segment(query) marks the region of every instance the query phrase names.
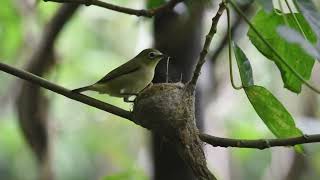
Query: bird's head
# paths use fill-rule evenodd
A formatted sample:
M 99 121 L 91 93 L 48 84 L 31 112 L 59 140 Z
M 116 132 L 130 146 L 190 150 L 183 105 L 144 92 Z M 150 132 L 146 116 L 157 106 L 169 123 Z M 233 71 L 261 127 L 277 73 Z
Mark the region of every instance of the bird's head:
M 136 57 L 137 58 L 138 58 L 144 63 L 148 65 L 157 64 L 160 60 L 169 58 L 170 57 L 162 53 L 158 50 L 157 49 L 149 48 L 150 49 L 146 49 L 140 52 Z

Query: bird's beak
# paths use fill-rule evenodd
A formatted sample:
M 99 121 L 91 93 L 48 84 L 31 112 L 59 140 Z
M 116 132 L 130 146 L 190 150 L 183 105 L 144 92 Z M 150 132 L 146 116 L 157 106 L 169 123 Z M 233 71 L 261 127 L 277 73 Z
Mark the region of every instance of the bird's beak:
M 157 55 L 161 58 L 161 60 L 170 58 L 171 57 L 165 54 L 159 54 L 161 55 Z

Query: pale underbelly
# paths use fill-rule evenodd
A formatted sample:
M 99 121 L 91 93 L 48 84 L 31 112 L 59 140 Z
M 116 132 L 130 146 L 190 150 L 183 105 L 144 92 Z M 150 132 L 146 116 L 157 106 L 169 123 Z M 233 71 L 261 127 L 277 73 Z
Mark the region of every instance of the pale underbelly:
M 136 73 L 133 73 L 129 75 L 125 75 L 111 80 L 104 84 L 95 84 L 93 90 L 100 92 L 98 93 L 108 94 L 112 96 L 120 97 L 124 97 L 130 94 L 136 94 L 138 93 L 146 87 L 152 81 L 153 77 L 153 73 L 152 72 L 151 77 L 149 73 L 139 74 L 137 73 L 142 73 L 144 72 L 140 72 Z M 141 77 L 143 78 L 134 78 L 135 76 Z

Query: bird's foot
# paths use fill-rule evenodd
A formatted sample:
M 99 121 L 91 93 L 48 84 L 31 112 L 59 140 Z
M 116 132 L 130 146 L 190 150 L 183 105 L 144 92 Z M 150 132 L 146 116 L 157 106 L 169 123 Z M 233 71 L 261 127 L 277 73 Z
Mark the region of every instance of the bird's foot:
M 124 97 L 123 100 L 125 102 L 130 103 L 134 103 L 135 101 L 135 99 L 131 100 L 130 99 L 131 96 L 126 96 L 128 97 Z
M 124 99 L 123 97 L 124 102 L 130 103 L 134 103 L 136 98 L 138 95 L 137 93 L 122 93 L 123 96 L 124 94 Z M 129 98 L 131 97 L 134 96 L 136 97 L 132 100 Z

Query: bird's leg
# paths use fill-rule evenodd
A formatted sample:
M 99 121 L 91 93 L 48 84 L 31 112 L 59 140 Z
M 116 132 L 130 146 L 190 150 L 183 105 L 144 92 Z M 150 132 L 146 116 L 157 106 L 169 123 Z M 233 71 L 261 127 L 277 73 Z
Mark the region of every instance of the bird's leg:
M 129 103 L 134 103 L 135 102 L 135 98 L 134 100 L 130 100 L 130 96 L 127 96 L 123 98 L 123 101 Z
M 123 97 L 124 102 L 131 103 L 135 102 L 135 98 L 134 100 L 130 100 L 131 95 L 132 96 L 136 96 L 137 98 L 138 94 L 136 93 L 121 93 L 121 95 L 124 95 L 124 99 Z

